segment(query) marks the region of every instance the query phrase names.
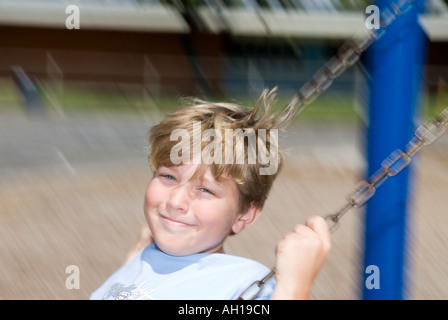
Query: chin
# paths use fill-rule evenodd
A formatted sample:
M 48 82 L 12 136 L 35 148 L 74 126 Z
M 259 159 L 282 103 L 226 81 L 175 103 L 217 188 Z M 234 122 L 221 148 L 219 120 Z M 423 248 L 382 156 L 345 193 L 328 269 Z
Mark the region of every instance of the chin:
M 176 256 L 185 256 L 190 255 L 196 253 L 191 247 L 187 247 L 184 245 L 180 244 L 176 244 L 169 240 L 155 239 L 154 240 L 154 241 L 160 250 L 165 253 L 169 255 Z
M 154 241 L 160 250 L 165 253 L 169 255 L 176 256 L 186 256 L 201 253 L 224 253 L 222 245 L 220 245 L 211 249 L 209 248 L 202 248 L 194 247 L 190 245 L 186 245 L 186 242 L 179 243 L 177 244 L 167 239 L 164 240 L 155 238 Z
M 172 256 L 186 256 L 191 255 L 196 253 L 197 252 L 192 252 L 183 248 L 172 248 L 172 247 L 168 245 L 169 246 L 158 245 L 160 244 L 156 243 L 160 250 L 165 253 Z

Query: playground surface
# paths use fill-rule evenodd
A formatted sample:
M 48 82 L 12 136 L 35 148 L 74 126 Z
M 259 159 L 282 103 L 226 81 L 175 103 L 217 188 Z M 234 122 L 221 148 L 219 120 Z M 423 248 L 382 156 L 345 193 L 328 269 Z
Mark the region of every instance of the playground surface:
M 100 116 L 56 118 L 29 118 L 22 114 L 13 112 L 0 115 L 0 233 L 2 237 L 0 244 L 0 299 L 86 299 L 114 271 L 121 265 L 127 253 L 136 241 L 139 230 L 143 223 L 143 196 L 151 175 L 146 161 L 145 136 L 154 119 L 147 116 Z M 226 253 L 245 256 L 260 261 L 269 267 L 273 266 L 275 245 L 282 236 L 311 215 L 326 215 L 338 209 L 354 186 L 360 180 L 365 166 L 362 145 L 362 131 L 358 125 L 332 126 L 321 124 L 304 124 L 288 132 L 279 142 L 289 149 L 284 169 L 275 184 L 262 215 L 254 225 L 240 235 L 232 236 L 226 244 Z M 409 218 L 406 296 L 410 299 L 448 299 L 448 234 L 448 134 L 433 145 L 423 148 L 413 163 L 410 214 Z M 362 264 L 363 228 L 363 209 L 352 209 L 341 221 L 341 226 L 333 235 L 333 249 L 313 288 L 311 299 L 359 299 L 365 276 Z M 66 288 L 66 267 L 76 265 L 80 272 L 80 289 Z

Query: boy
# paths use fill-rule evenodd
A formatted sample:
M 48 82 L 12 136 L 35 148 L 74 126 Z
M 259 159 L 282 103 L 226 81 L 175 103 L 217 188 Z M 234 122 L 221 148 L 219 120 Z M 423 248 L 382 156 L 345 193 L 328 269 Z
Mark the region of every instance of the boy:
M 278 115 L 269 115 L 275 96 L 275 89 L 269 92 L 265 90 L 253 110 L 235 104 L 199 102 L 195 105 L 182 108 L 172 113 L 150 130 L 149 141 L 150 150 L 149 161 L 154 175 L 148 186 L 144 201 L 144 212 L 148 227 L 142 230 L 145 235 L 126 263 L 107 279 L 105 283 L 92 294 L 91 299 L 237 299 L 240 294 L 255 281 L 262 279 L 269 271 L 266 267 L 252 260 L 225 254 L 223 247 L 225 239 L 230 235 L 238 234 L 251 225 L 260 214 L 269 192 L 282 164 L 282 157 L 278 148 L 277 133 L 295 114 L 290 110 Z M 313 216 L 303 225 L 298 225 L 278 243 L 276 253 L 275 280 L 268 282 L 256 299 L 307 299 L 314 279 L 326 259 L 331 247 L 329 231 L 325 219 Z

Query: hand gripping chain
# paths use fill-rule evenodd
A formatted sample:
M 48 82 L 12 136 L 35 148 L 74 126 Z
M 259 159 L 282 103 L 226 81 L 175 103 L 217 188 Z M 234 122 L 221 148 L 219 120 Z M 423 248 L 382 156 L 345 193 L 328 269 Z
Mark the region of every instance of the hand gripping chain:
M 338 77 L 358 61 L 362 53 L 374 42 L 379 39 L 387 32 L 387 28 L 399 17 L 410 11 L 414 4 L 414 0 L 398 0 L 387 8 L 383 9 L 380 15 L 380 29 L 368 30 L 366 34 L 357 36 L 343 44 L 339 49 L 337 54 L 315 73 L 311 79 L 300 88 L 283 111 L 285 115 L 290 113 L 299 114 L 321 94 L 329 88 L 334 81 Z M 335 213 L 327 216 L 326 220 L 330 224 L 330 231 L 333 232 L 342 216 L 351 208 L 358 208 L 362 206 L 375 194 L 376 188 L 389 177 L 397 174 L 409 164 L 413 155 L 424 145 L 429 145 L 439 138 L 446 130 L 445 126 L 448 121 L 448 108 L 446 108 L 437 119 L 428 121 L 415 130 L 415 137 L 408 143 L 404 152 L 396 149 L 382 164 L 382 169 L 366 180 L 361 181 L 347 197 L 347 203 Z M 266 282 L 274 276 L 275 271 L 271 270 L 264 278 L 253 283 L 239 295 L 238 300 L 254 300 L 262 290 Z
M 432 144 L 445 133 L 448 122 L 448 107 L 443 110 L 439 116 L 433 119 L 426 121 L 415 130 L 415 135 L 406 146 L 404 152 L 399 149 L 392 152 L 382 163 L 382 168 L 366 180 L 362 181 L 356 185 L 352 192 L 348 194 L 346 203 L 335 213 L 326 216 L 325 218 L 330 225 L 330 232 L 334 232 L 339 224 L 340 219 L 346 212 L 352 208 L 361 208 L 375 193 L 376 189 L 386 180 L 390 177 L 395 176 L 410 164 L 412 156 L 420 150 L 422 146 Z M 275 269 L 273 269 L 262 279 L 254 282 L 245 290 L 239 295 L 238 300 L 253 300 L 263 290 L 264 286 L 275 274 Z

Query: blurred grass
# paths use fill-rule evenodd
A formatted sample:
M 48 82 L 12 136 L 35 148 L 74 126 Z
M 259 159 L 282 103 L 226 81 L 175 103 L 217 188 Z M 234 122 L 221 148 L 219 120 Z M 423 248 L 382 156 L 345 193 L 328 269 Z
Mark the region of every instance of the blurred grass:
M 52 94 L 40 87 L 40 97 L 46 111 L 51 114 L 62 110 L 65 115 L 94 113 L 109 114 L 144 114 L 150 116 L 155 114 L 159 116 L 170 112 L 181 106 L 182 101 L 187 95 L 178 94 L 162 95 L 156 98 L 151 97 L 144 93 L 141 87 L 123 86 L 112 84 L 99 86 L 86 83 L 64 83 L 64 89 L 57 94 Z M 310 105 L 296 118 L 296 122 L 317 123 L 328 123 L 343 124 L 352 123 L 358 119 L 363 111 L 360 102 L 355 100 L 352 93 L 325 92 Z M 16 112 L 25 112 L 23 99 L 12 81 L 0 80 L 0 110 Z M 437 115 L 448 103 L 448 94 L 443 95 L 439 93 L 434 95 L 425 94 L 422 100 L 422 115 L 424 119 Z M 249 106 L 254 106 L 256 98 L 246 96 L 234 97 L 217 97 L 207 98 L 212 101 L 224 101 L 233 102 Z M 278 112 L 288 104 L 292 96 L 279 94 L 276 103 L 273 108 L 273 112 Z

